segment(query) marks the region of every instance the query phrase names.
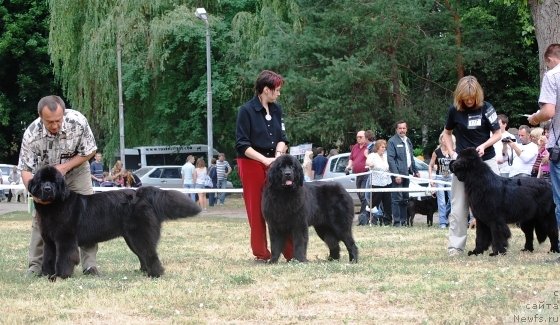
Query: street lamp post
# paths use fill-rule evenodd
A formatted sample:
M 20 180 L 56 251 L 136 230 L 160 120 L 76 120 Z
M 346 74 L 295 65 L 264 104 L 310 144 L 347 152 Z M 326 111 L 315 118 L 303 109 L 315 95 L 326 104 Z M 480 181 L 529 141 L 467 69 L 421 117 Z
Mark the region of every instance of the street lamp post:
M 197 8 L 195 12 L 196 17 L 204 21 L 206 26 L 206 46 L 207 80 L 207 130 L 208 158 L 207 165 L 210 166 L 213 155 L 213 135 L 212 112 L 212 97 L 211 74 L 211 59 L 210 36 L 210 31 L 209 27 L 208 14 L 204 8 Z

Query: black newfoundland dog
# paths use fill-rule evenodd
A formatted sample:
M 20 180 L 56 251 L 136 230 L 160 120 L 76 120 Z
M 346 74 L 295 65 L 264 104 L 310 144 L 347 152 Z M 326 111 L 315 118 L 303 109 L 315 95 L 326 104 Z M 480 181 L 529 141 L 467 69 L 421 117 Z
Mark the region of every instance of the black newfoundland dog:
M 551 186 L 546 180 L 530 177 L 512 179 L 496 175 L 481 159 L 474 148 L 467 148 L 460 152 L 458 159 L 452 162 L 450 169 L 460 181 L 464 182 L 469 205 L 477 221 L 476 226 L 476 242 L 475 249 L 468 252 L 468 256 L 481 254 L 492 245 L 492 256 L 499 254 L 505 254 L 511 233 L 507 223 L 519 223 L 526 240 L 523 251 L 533 251 L 533 232 L 535 232 L 539 243 L 544 242 L 548 236 L 551 246 L 550 252 L 558 252 L 558 230 Z
M 141 270 L 151 277 L 160 277 L 164 271 L 156 250 L 160 235 L 161 223 L 165 220 L 194 216 L 200 212 L 200 208 L 180 191 L 167 191 L 152 187 L 141 187 L 136 190 L 128 189 L 98 193 L 90 195 L 82 195 L 68 190 L 62 175 L 55 167 L 47 166 L 38 170 L 28 184 L 29 192 L 33 195 L 44 245 L 42 273 L 54 281 L 57 277 L 66 278 L 72 275 L 75 265 L 79 263 L 78 246 L 88 246 L 122 236 L 131 250 L 139 257 Z
M 352 235 L 352 224 L 354 216 L 354 208 L 352 198 L 340 184 L 332 182 L 322 182 L 304 183 L 304 176 L 302 166 L 296 158 L 290 155 L 283 155 L 275 160 L 270 167 L 263 193 L 262 208 L 263 214 L 268 226 L 271 244 L 271 263 L 277 262 L 287 239 L 291 236 L 294 247 L 294 258 L 301 262 L 307 261 L 308 227 L 313 225 L 317 234 L 329 247 L 329 260 L 340 260 L 340 241 L 344 242 L 349 254 L 349 260 L 354 263 L 358 261 L 358 250 Z

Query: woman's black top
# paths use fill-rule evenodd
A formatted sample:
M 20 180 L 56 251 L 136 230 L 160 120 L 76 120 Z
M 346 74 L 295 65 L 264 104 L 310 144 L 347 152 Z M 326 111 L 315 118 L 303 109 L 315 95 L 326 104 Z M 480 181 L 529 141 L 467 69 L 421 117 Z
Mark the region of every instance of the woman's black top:
M 250 147 L 267 157 L 275 157 L 276 146 L 278 142 L 284 142 L 288 144 L 281 106 L 275 103 L 269 103 L 270 120 L 266 120 L 266 110 L 262 105 L 257 96 L 256 96 L 240 107 L 237 117 L 236 132 L 236 149 L 238 157 L 247 158 L 244 153 Z

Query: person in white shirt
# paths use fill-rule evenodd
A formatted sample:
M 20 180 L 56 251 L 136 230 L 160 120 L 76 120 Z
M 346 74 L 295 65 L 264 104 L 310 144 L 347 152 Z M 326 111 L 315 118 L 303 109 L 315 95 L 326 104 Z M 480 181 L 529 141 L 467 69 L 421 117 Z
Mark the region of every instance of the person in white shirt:
M 194 162 L 195 161 L 194 156 L 190 155 L 187 158 L 186 163 L 182 166 L 181 171 L 183 186 L 185 188 L 193 189 L 195 186 L 194 182 L 193 175 L 195 169 Z M 195 193 L 191 193 L 187 195 L 190 196 L 192 200 L 196 202 L 196 195 Z
M 497 141 L 494 145 L 494 150 L 496 154 L 496 159 L 501 176 L 508 177 L 513 162 L 514 154 L 511 148 L 507 145 L 506 141 Z M 507 131 L 508 128 L 509 118 L 504 114 L 497 115 L 499 124 L 501 131 L 502 136 L 501 140 L 508 139 L 512 139 L 516 137 L 514 135 Z
M 366 165 L 374 172 L 371 175 L 371 184 L 372 188 L 390 188 L 392 183 L 391 177 L 387 174 L 389 171 L 389 166 L 386 153 L 387 143 L 384 139 L 378 139 L 375 143 L 374 148 L 372 153 L 368 154 L 366 161 Z M 371 192 L 371 198 L 370 205 L 372 208 L 379 205 L 381 202 L 383 205 L 383 220 L 379 220 L 379 225 L 391 225 L 392 219 L 392 211 L 391 192 Z M 371 223 L 377 226 L 377 220 L 372 220 Z
M 530 127 L 526 125 L 520 125 L 518 133 L 519 143 L 508 139 L 502 140 L 513 150 L 514 156 L 513 162 L 509 173 L 509 177 L 513 178 L 526 177 L 530 177 L 533 165 L 538 155 L 538 146 L 530 140 Z

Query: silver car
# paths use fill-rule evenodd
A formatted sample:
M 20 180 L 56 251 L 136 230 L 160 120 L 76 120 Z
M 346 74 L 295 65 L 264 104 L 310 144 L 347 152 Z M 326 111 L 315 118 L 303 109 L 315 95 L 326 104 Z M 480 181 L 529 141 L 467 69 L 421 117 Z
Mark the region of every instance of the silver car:
M 133 172 L 140 178 L 143 186 L 154 186 L 164 188 L 183 188 L 183 184 L 182 180 L 181 169 L 182 166 L 178 165 L 172 165 L 168 166 L 151 166 L 143 167 Z
M 183 185 L 181 171 L 182 165 L 164 165 L 160 166 L 149 166 L 143 167 L 133 172 L 140 178 L 143 186 L 154 186 L 164 188 L 183 188 Z M 226 187 L 230 189 L 233 188 L 232 183 L 228 181 Z
M 323 176 L 324 179 L 331 178 L 336 178 L 333 180 L 343 185 L 344 188 L 349 189 L 356 189 L 356 177 L 351 174 L 346 177 L 340 177 L 345 175 L 345 169 L 348 164 L 350 153 L 343 153 L 329 157 Z M 415 157 L 414 157 L 416 166 L 419 171 L 421 178 L 429 179 L 428 166 L 426 163 Z M 413 188 L 422 186 L 425 187 L 429 185 L 429 182 L 418 182 L 412 179 L 409 186 Z M 420 198 L 429 195 L 425 192 L 410 192 L 410 197 L 415 197 Z M 350 193 L 353 198 L 355 203 L 359 205 L 359 200 L 356 193 Z

